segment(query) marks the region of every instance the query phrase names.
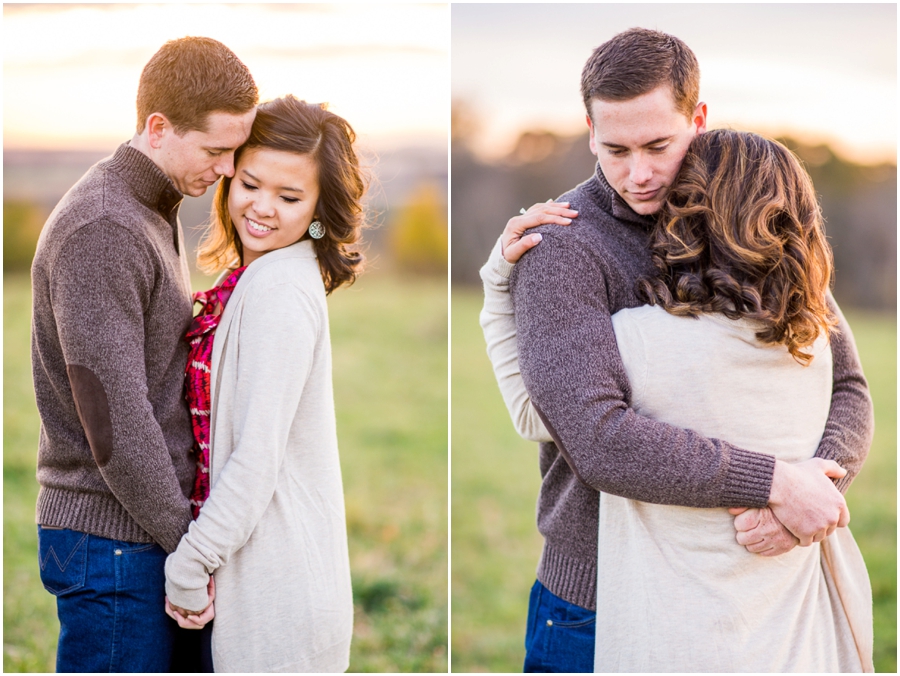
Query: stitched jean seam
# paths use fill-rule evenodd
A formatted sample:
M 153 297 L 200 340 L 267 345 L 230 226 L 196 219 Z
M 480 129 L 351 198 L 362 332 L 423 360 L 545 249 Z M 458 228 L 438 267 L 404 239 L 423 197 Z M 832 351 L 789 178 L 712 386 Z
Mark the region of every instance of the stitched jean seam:
M 55 560 L 61 572 L 65 573 L 68 567 L 72 562 L 73 558 L 77 555 L 83 546 L 86 550 L 89 545 L 88 538 L 88 534 L 83 534 L 82 536 L 68 554 L 64 563 L 60 561 L 55 548 L 52 544 L 48 545 L 46 556 L 41 557 L 39 551 L 39 563 L 41 571 L 44 572 L 51 558 Z M 42 584 L 46 591 L 57 597 L 64 595 L 70 592 L 84 587 L 86 576 L 86 568 L 88 564 L 87 556 L 87 552 L 84 552 L 85 560 L 80 581 L 73 584 L 63 589 L 55 590 L 42 581 Z

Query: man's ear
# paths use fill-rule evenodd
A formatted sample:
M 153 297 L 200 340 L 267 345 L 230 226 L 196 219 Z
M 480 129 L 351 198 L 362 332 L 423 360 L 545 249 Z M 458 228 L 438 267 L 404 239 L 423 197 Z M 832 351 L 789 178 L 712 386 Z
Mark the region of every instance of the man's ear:
M 695 134 L 701 134 L 706 132 L 707 116 L 707 105 L 703 102 L 699 102 L 695 108 L 692 117 L 692 125 L 695 129 Z
M 147 118 L 146 127 L 148 134 L 148 140 L 151 148 L 157 149 L 161 148 L 162 140 L 166 134 L 172 133 L 173 130 L 167 118 L 161 113 L 153 113 Z
M 594 136 L 594 130 L 592 122 L 590 115 L 586 115 L 586 122 L 589 129 L 589 147 L 592 153 L 596 156 L 597 152 L 596 144 Z

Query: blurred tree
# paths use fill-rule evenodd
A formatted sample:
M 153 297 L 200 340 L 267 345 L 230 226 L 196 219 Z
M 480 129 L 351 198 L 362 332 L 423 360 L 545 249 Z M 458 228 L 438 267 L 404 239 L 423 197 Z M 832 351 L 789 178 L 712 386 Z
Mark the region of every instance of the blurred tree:
M 40 232 L 48 215 L 46 208 L 32 202 L 17 200 L 4 201 L 3 208 L 3 264 L 4 272 L 13 271 L 29 271 Z
M 446 274 L 448 262 L 448 235 L 446 215 L 446 205 L 441 200 L 439 191 L 433 184 L 425 183 L 417 187 L 391 228 L 391 250 L 394 258 L 401 269 L 422 274 Z
M 474 108 L 466 101 L 459 99 L 454 99 L 451 104 L 451 140 L 455 149 L 462 147 L 470 148 L 481 127 L 480 121 L 475 112 Z

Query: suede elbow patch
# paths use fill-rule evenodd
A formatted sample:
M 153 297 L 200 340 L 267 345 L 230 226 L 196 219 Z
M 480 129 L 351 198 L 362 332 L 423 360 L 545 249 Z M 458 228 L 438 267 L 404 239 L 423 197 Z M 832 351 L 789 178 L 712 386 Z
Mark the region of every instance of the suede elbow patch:
M 112 450 L 112 426 L 107 396 L 99 378 L 87 367 L 79 365 L 67 365 L 67 371 L 76 409 L 93 455 L 99 467 L 103 467 L 111 460 Z

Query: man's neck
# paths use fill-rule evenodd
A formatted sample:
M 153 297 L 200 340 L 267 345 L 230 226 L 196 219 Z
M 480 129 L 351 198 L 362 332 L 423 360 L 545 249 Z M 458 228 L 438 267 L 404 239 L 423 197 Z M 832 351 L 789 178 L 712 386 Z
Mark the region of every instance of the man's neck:
M 151 148 L 148 140 L 144 134 L 136 133 L 127 145 L 138 150 L 144 154 L 152 160 Z

